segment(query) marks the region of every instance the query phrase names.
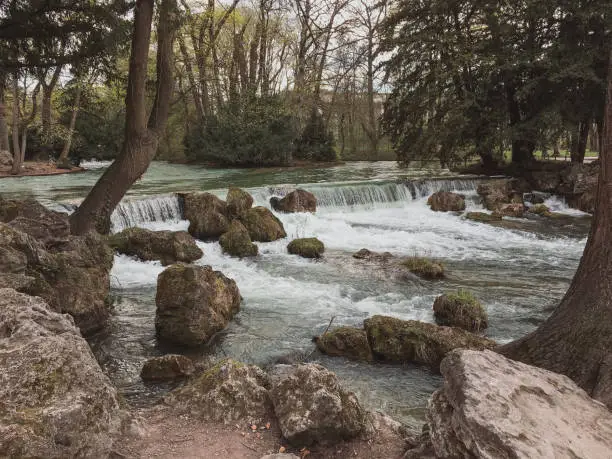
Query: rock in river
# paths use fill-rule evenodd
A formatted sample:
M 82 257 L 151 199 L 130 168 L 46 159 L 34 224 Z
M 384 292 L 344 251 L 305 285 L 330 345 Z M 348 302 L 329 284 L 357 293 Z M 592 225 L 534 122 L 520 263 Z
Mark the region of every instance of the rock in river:
M 258 248 L 256 244 L 252 243 L 249 233 L 242 223 L 234 219 L 230 225 L 229 230 L 220 237 L 219 242 L 224 252 L 232 256 L 239 257 L 250 257 L 258 255 Z
M 317 200 L 315 196 L 311 193 L 302 189 L 296 189 L 285 196 L 281 199 L 271 197 L 270 202 L 274 210 L 281 212 L 293 213 L 298 212 L 309 212 L 313 213 L 316 212 Z
M 194 237 L 202 240 L 211 239 L 216 239 L 228 230 L 229 224 L 228 211 L 227 204 L 216 196 L 209 193 L 187 193 L 179 195 L 182 200 L 184 218 L 190 221 L 188 232 Z
M 141 371 L 141 379 L 148 381 L 157 381 L 172 380 L 189 376 L 196 370 L 192 360 L 182 355 L 174 354 L 168 354 L 162 356 L 153 358 L 146 361 Z
M 226 198 L 227 208 L 227 212 L 230 219 L 234 218 L 238 218 L 244 215 L 252 206 L 254 201 L 252 196 L 247 192 L 239 188 L 230 187 Z
M 342 356 L 352 360 L 373 361 L 373 356 L 367 338 L 365 330 L 352 327 L 340 327 L 327 332 L 320 336 L 313 338 L 318 349 L 325 354 L 333 356 Z
M 305 258 L 320 258 L 324 251 L 324 245 L 319 239 L 315 238 L 300 238 L 292 241 L 288 244 L 287 249 L 290 254 L 298 255 Z
M 465 210 L 465 200 L 464 196 L 456 193 L 444 191 L 440 191 L 431 195 L 428 199 L 427 203 L 433 211 L 461 211 Z
M 248 231 L 252 241 L 265 242 L 271 242 L 286 237 L 286 233 L 282 223 L 270 210 L 262 206 L 258 206 L 248 210 L 241 219 L 241 221 Z
M 437 297 L 433 305 L 434 316 L 439 324 L 443 325 L 459 327 L 469 331 L 477 332 L 488 327 L 488 316 L 486 311 L 480 302 L 470 292 L 463 290 L 457 291 L 459 292 L 446 294 Z

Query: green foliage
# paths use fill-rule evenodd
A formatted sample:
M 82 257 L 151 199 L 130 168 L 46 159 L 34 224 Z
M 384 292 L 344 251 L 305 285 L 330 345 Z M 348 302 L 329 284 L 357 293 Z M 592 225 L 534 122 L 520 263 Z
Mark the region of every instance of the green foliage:
M 300 137 L 297 142 L 295 157 L 302 160 L 327 161 L 336 161 L 336 157 L 334 137 L 325 124 L 323 117 L 317 110 L 313 110 Z
M 188 133 L 185 139 L 186 157 L 191 160 L 208 161 L 224 165 L 251 166 L 283 165 L 288 163 L 296 136 L 295 121 L 279 97 L 247 97 L 233 104 L 227 104 L 219 109 L 218 114 L 209 116 L 203 123 L 196 124 Z

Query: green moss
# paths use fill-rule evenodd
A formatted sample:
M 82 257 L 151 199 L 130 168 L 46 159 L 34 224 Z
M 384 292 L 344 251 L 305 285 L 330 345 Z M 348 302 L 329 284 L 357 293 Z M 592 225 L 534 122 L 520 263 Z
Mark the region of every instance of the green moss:
M 405 259 L 400 263 L 411 272 L 420 277 L 426 279 L 437 279 L 445 277 L 445 269 L 443 264 L 424 257 L 413 256 Z
M 239 219 L 246 228 L 252 241 L 267 242 L 271 242 L 286 237 L 286 233 L 281 221 L 268 209 L 264 207 L 259 206 L 250 209 Z
M 322 353 L 333 356 L 342 356 L 352 360 L 372 361 L 373 357 L 367 338 L 365 330 L 351 327 L 339 327 L 314 339 L 316 346 Z
M 257 245 L 253 244 L 246 228 L 238 220 L 233 220 L 228 231 L 220 237 L 219 242 L 224 252 L 232 256 L 243 257 L 247 257 L 256 256 L 258 253 L 258 249 Z
M 321 241 L 316 238 L 303 238 L 301 239 L 296 239 L 290 242 L 287 247 L 289 253 L 307 258 L 320 258 L 324 251 L 324 245 Z
M 488 316 L 483 306 L 472 293 L 466 290 L 459 290 L 459 291 L 441 296 L 436 299 L 433 306 L 434 314 L 438 322 L 442 325 L 456 326 L 471 331 L 480 331 L 488 326 Z
M 553 215 L 550 211 L 550 209 L 544 204 L 537 204 L 531 207 L 527 210 L 531 213 L 542 216 L 547 217 L 552 217 Z

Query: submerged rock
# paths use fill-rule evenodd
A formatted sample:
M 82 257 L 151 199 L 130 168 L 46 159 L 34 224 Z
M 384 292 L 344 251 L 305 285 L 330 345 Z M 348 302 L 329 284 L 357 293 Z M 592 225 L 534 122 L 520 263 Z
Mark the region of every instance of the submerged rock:
M 440 326 L 433 324 L 410 320 L 404 320 L 383 316 L 374 316 L 364 321 L 364 327 L 375 358 L 391 362 L 428 364 L 434 367 L 438 366 L 447 353 L 456 348 L 464 348 L 480 350 L 492 348 L 497 344 L 493 341 L 458 328 Z
M 231 219 L 238 218 L 244 215 L 253 205 L 253 197 L 247 192 L 239 188 L 230 187 L 226 199 L 228 217 Z
M 209 193 L 188 193 L 179 195 L 182 200 L 184 218 L 190 221 L 188 232 L 194 237 L 201 240 L 214 239 L 219 237 L 228 230 L 229 226 L 228 211 L 227 204 L 216 196 Z
M 542 216 L 546 217 L 550 217 L 553 215 L 552 214 L 549 208 L 544 204 L 536 204 L 528 208 L 528 212 L 533 214 Z
M 140 375 L 143 380 L 150 381 L 157 381 L 172 380 L 189 376 L 194 373 L 195 368 L 192 360 L 182 355 L 176 354 L 168 354 L 162 356 L 153 358 L 146 361 L 141 371 Z
M 381 262 L 385 262 L 393 258 L 393 255 L 389 252 L 379 253 L 370 251 L 370 250 L 363 248 L 357 252 L 352 255 L 355 259 L 370 261 Z
M 345 391 L 341 386 L 335 374 L 316 364 L 306 364 L 293 366 L 281 365 L 274 367 L 271 376 L 271 386 L 270 394 L 283 436 L 292 444 L 299 446 L 306 446 L 316 443 L 333 443 L 356 437 L 363 431 L 366 414 L 353 393 Z
M 305 258 L 320 258 L 324 251 L 324 245 L 319 239 L 315 238 L 302 238 L 300 239 L 296 239 L 290 242 L 287 247 L 289 253 L 291 254 L 298 255 Z
M 498 210 L 494 212 L 495 215 L 504 217 L 504 216 L 508 217 L 521 218 L 523 217 L 526 210 L 525 205 L 518 203 L 512 203 L 508 204 L 504 204 L 499 206 Z
M 479 222 L 487 223 L 494 222 L 498 222 L 502 220 L 502 216 L 496 213 L 489 214 L 484 212 L 468 212 L 465 216 L 466 219 Z
M 272 418 L 272 405 L 268 391 L 269 381 L 267 374 L 258 367 L 248 365 L 229 359 L 220 362 L 200 375 L 191 379 L 182 387 L 173 391 L 165 398 L 165 402 L 181 412 L 185 412 L 197 417 L 227 424 L 232 424 L 238 421 L 246 421 L 250 424 L 258 424 Z
M 262 206 L 258 206 L 248 210 L 241 219 L 242 222 L 248 231 L 252 241 L 265 242 L 271 242 L 286 237 L 285 231 L 281 221 L 268 209 Z
M 488 327 L 488 316 L 482 304 L 469 292 L 461 290 L 456 293 L 447 294 L 437 297 L 433 305 L 434 316 L 439 324 L 443 325 L 459 327 L 469 331 L 473 331 L 477 332 Z
M 444 191 L 440 191 L 431 195 L 428 199 L 427 203 L 433 211 L 441 211 L 445 212 L 450 211 L 461 211 L 465 210 L 465 196 L 456 193 Z
M 18 293 L 11 289 L 0 289 L 0 404 L 0 457 L 37 457 L 54 458 L 77 457 L 105 457 L 111 452 L 112 437 L 120 427 L 120 412 L 116 391 L 99 367 L 87 343 L 82 337 L 69 316 L 52 312 L 41 299 Z
M 408 257 L 401 260 L 401 265 L 407 269 L 412 273 L 424 279 L 439 279 L 445 277 L 445 270 L 443 264 L 424 257 Z
M 313 213 L 316 212 L 317 200 L 315 196 L 311 193 L 302 189 L 296 189 L 281 199 L 277 198 L 271 198 L 270 201 L 273 209 L 280 212 L 292 213 L 299 212 L 309 212 Z
M 358 360 L 370 362 L 374 359 L 367 338 L 365 330 L 352 327 L 339 327 L 313 339 L 318 349 L 323 353 L 332 356 L 342 356 L 352 360 Z
M 453 352 L 442 362 L 441 369 L 445 379 L 443 388 L 434 393 L 430 402 L 427 415 L 430 428 L 430 437 L 437 457 L 468 458 L 600 458 L 609 457 L 612 450 L 612 413 L 602 404 L 595 401 L 567 377 L 511 360 L 491 351 L 458 350 Z
M 157 307 L 155 323 L 158 336 L 162 339 L 173 343 L 188 346 L 197 346 L 205 343 L 216 333 L 226 327 L 229 322 L 240 309 L 240 294 L 235 282 L 209 266 L 200 266 L 181 264 L 176 264 L 169 267 L 158 276 L 156 302 Z
M 258 248 L 256 244 L 252 243 L 249 233 L 242 223 L 237 220 L 233 220 L 227 232 L 220 237 L 219 242 L 224 252 L 232 256 L 241 257 L 250 257 L 258 255 Z
M 137 257 L 144 261 L 159 260 L 164 266 L 178 262 L 191 262 L 197 260 L 203 256 L 203 252 L 197 245 L 194 239 L 189 233 L 182 231 L 152 231 L 140 228 L 129 228 L 108 237 L 108 241 L 110 246 L 120 253 Z

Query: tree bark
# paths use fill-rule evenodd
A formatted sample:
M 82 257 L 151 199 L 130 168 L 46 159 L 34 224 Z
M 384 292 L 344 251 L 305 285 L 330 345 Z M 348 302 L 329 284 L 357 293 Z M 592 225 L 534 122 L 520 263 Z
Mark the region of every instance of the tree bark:
M 145 173 L 156 152 L 160 136 L 164 132 L 168 116 L 173 85 L 173 44 L 178 23 L 176 0 L 162 0 L 157 29 L 157 59 L 156 63 L 157 75 L 156 93 L 151 113 L 147 123 L 146 110 L 146 89 L 147 65 L 154 5 L 154 0 L 138 0 L 136 4 L 126 99 L 126 120 L 124 141 L 121 152 L 113 163 L 102 176 L 70 219 L 71 229 L 74 234 L 82 234 L 94 230 L 103 233 L 110 231 L 112 213 L 132 184 Z
M 594 398 L 612 408 L 612 243 L 612 157 L 612 55 L 611 51 L 608 69 L 608 81 L 603 148 L 600 154 L 600 169 L 595 212 L 590 234 L 579 266 L 566 295 L 550 317 L 533 333 L 499 348 L 499 352 L 514 359 L 567 375 Z
M 61 167 L 70 167 L 70 164 L 68 162 L 68 156 L 70 151 L 72 140 L 74 133 L 77 118 L 80 107 L 80 102 L 82 90 L 82 86 L 83 82 L 79 81 L 78 80 L 77 84 L 74 104 L 70 122 L 69 127 L 68 135 L 61 153 L 58 159 L 58 165 Z
M 55 68 L 49 83 L 46 82 L 46 71 L 40 79 L 43 91 L 41 110 L 41 117 L 43 138 L 49 135 L 51 130 L 52 116 L 51 104 L 52 94 L 58 82 L 62 67 L 61 65 Z
M 18 75 L 15 74 L 13 81 L 12 122 L 12 131 L 13 153 L 13 162 L 11 172 L 11 174 L 16 175 L 20 173 L 23 160 L 22 158 L 19 141 L 19 112 Z
M 10 151 L 9 136 L 9 132 L 6 120 L 5 92 L 6 88 L 6 77 L 4 73 L 0 73 L 0 150 L 5 151 Z

